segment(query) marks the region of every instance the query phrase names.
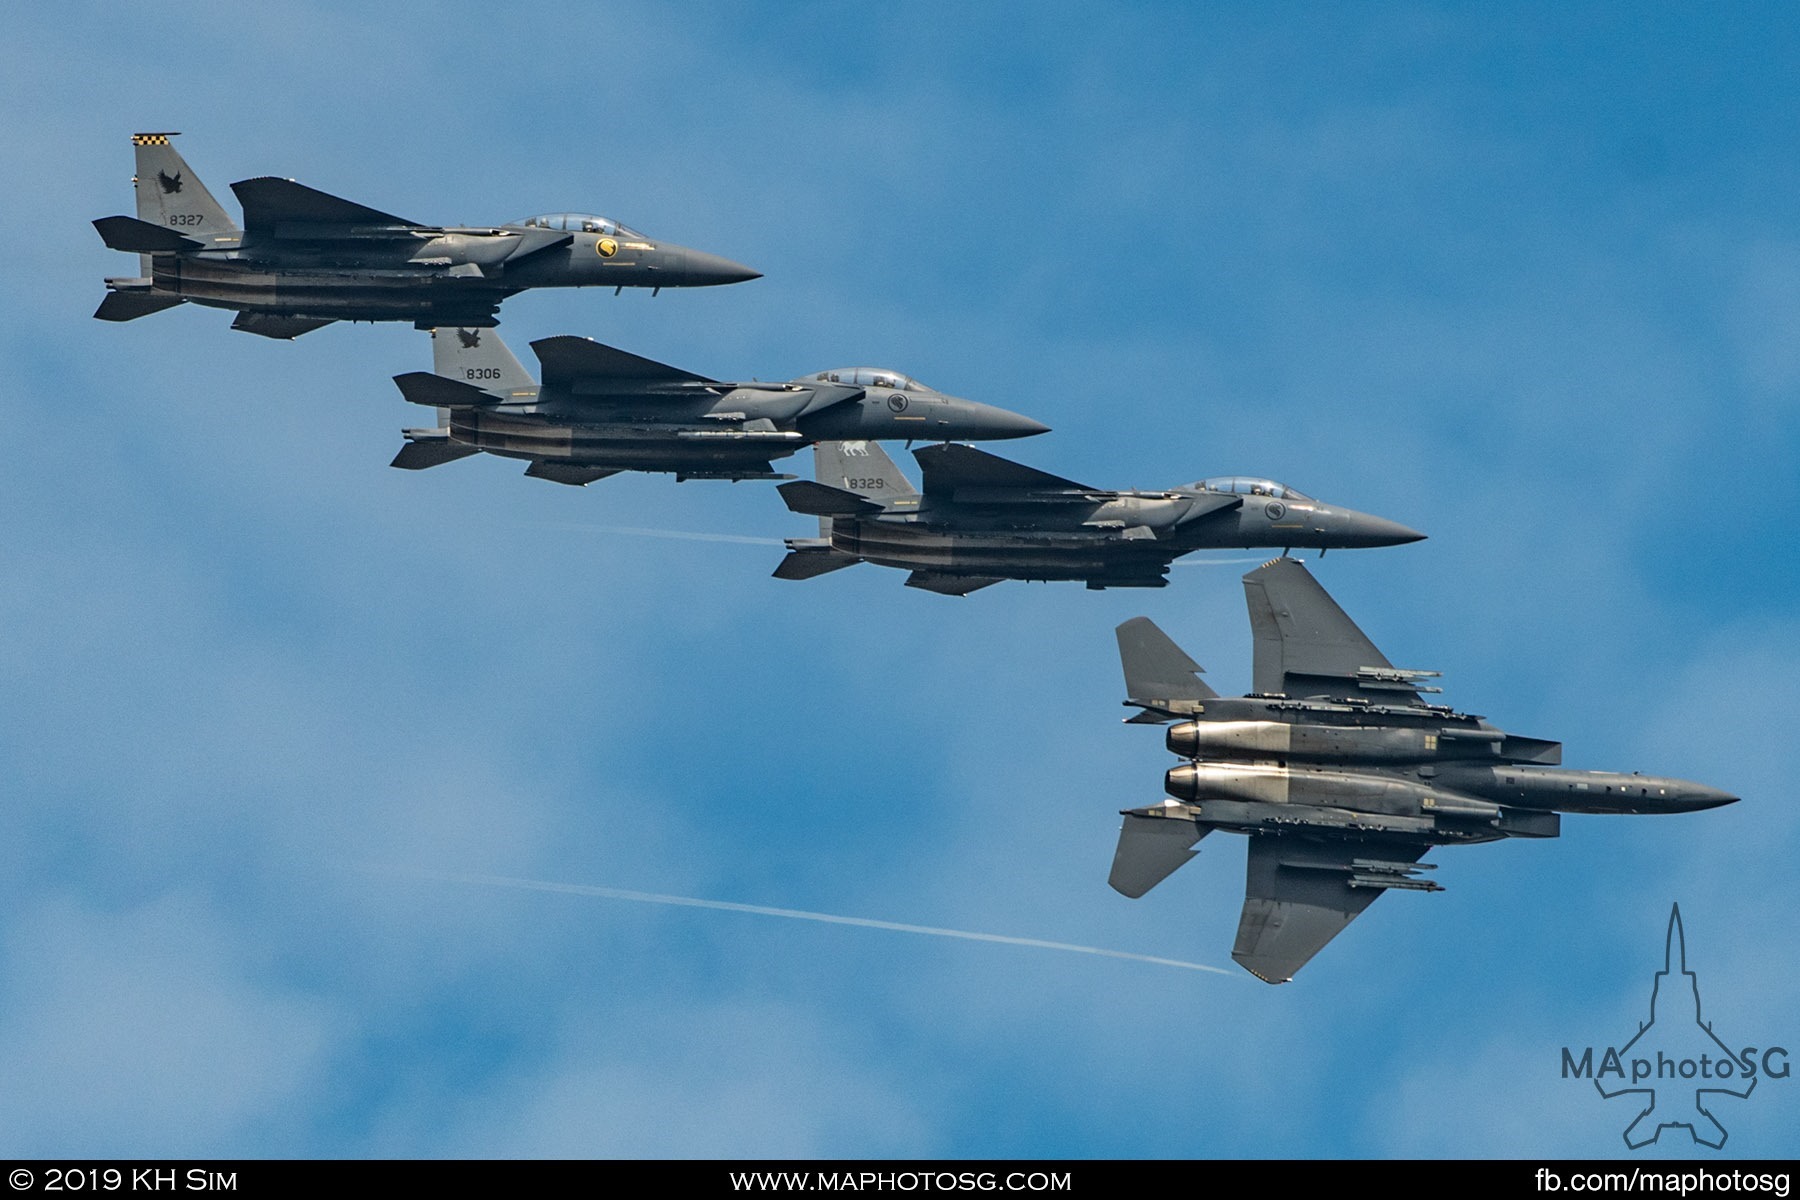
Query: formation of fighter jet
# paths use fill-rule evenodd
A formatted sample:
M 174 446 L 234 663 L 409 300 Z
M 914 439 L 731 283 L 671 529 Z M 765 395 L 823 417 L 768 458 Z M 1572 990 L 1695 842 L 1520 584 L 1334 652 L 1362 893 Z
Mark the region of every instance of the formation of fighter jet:
M 1271 480 L 1246 477 L 1213 478 L 1163 491 L 1118 491 L 1093 488 L 962 445 L 930 446 L 913 452 L 922 470 L 923 490 L 916 490 L 879 446 L 854 441 L 815 446 L 816 480 L 783 484 L 779 490 L 791 510 L 820 519 L 820 537 L 788 540 L 789 553 L 773 574 L 782 579 L 807 579 L 863 561 L 910 570 L 907 586 L 959 596 L 1004 580 L 1082 580 L 1089 588 L 1165 586 L 1170 562 L 1199 548 L 1320 548 L 1396 546 L 1425 536 L 1393 521 L 1326 504 Z
M 822 439 L 974 440 L 1024 437 L 1048 431 L 1028 416 L 938 392 L 898 372 L 869 368 L 827 370 L 786 382 L 721 382 L 579 337 L 553 337 L 531 343 L 543 371 L 540 386 L 493 331 L 459 327 L 433 331 L 434 371 L 403 374 L 394 379 L 406 399 L 438 409 L 438 426 L 403 431 L 408 441 L 391 465 L 412 470 L 430 467 L 482 452 L 530 461 L 526 475 L 579 486 L 626 470 L 673 472 L 680 479 L 794 479 L 774 471 L 772 461 Z
M 1232 958 L 1270 984 L 1285 982 L 1386 890 L 1441 891 L 1420 860 L 1433 846 L 1560 835 L 1560 813 L 1676 813 L 1733 804 L 1736 795 L 1675 778 L 1561 768 L 1561 743 L 1507 734 L 1482 718 L 1423 701 L 1421 681 L 1436 672 L 1395 669 L 1298 561 L 1281 557 L 1243 577 L 1254 639 L 1253 692 L 1223 699 L 1197 677 L 1201 668 L 1146 617 L 1120 624 L 1117 634 L 1133 723 L 1169 723 L 1167 747 L 1186 761 L 1166 773 L 1163 803 L 1126 811 L 1110 876 L 1114 890 L 1139 898 L 1194 856 L 1197 842 L 1216 829 L 1249 835 L 1246 895 Z
M 753 280 L 759 273 L 721 257 L 655 240 L 597 215 L 561 212 L 483 228 L 423 225 L 283 179 L 255 178 L 231 185 L 244 211 L 240 229 L 160 132 L 135 135 L 137 214 L 94 221 L 107 247 L 141 256 L 138 277 L 110 279 L 96 318 L 125 322 L 188 302 L 236 311 L 233 329 L 291 339 L 338 320 L 409 321 L 433 334 L 433 369 L 395 377 L 404 399 L 436 410 L 436 424 L 409 430 L 392 466 L 418 470 L 484 452 L 529 462 L 526 475 L 579 486 L 626 470 L 669 472 L 681 479 L 777 479 L 789 510 L 819 518 L 820 537 L 791 539 L 775 577 L 804 580 L 864 561 L 908 570 L 907 586 L 959 596 L 1004 580 L 1083 580 L 1089 588 L 1165 586 L 1171 562 L 1199 548 L 1348 548 L 1405 544 L 1425 536 L 1393 521 L 1329 505 L 1266 478 L 1220 477 L 1159 491 L 1100 490 L 957 443 L 1046 433 L 1033 418 L 940 393 L 890 369 L 846 368 L 779 382 L 713 380 L 577 336 L 534 340 L 541 384 L 492 331 L 504 299 L 531 286 L 694 287 Z M 1232 957 L 1261 980 L 1284 983 L 1386 890 L 1440 891 L 1421 860 L 1433 846 L 1559 835 L 1561 812 L 1662 813 L 1714 808 L 1738 797 L 1681 779 L 1562 769 L 1560 743 L 1506 734 L 1481 718 L 1424 701 L 1426 672 L 1395 669 L 1297 561 L 1283 556 L 1243 577 L 1255 639 L 1254 691 L 1225 699 L 1199 680 L 1200 667 L 1145 617 L 1117 627 L 1132 722 L 1168 724 L 1167 747 L 1185 761 L 1166 773 L 1163 802 L 1125 811 L 1109 883 L 1127 897 L 1140 898 L 1194 855 L 1197 842 L 1215 829 L 1248 835 L 1246 894 Z M 923 483 L 917 490 L 879 446 L 880 439 L 934 442 L 915 451 Z M 815 479 L 776 474 L 773 464 L 813 444 Z
M 170 143 L 173 132 L 135 134 L 137 216 L 104 217 L 93 222 L 108 248 L 141 255 L 138 277 L 106 279 L 107 294 L 94 316 L 109 321 L 128 321 L 188 302 L 237 311 L 232 328 L 276 338 L 293 338 L 335 321 L 413 321 L 420 329 L 444 325 L 493 326 L 502 300 L 533 287 L 694 287 L 757 279 L 760 273 L 724 258 L 651 238 L 603 217 L 578 213 L 546 214 L 493 226 L 453 227 L 418 223 L 281 178 L 259 177 L 231 185 L 244 211 L 240 229 Z

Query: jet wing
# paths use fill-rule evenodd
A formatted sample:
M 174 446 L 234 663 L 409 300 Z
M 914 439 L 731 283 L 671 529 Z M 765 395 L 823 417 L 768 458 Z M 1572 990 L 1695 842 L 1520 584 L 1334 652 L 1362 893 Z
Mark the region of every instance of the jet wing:
M 434 228 L 343 199 L 284 178 L 260 177 L 231 184 L 243 208 L 245 229 L 248 233 L 274 237 L 411 236 L 411 231 Z
M 646 384 L 665 385 L 673 384 L 715 386 L 717 381 L 620 350 L 583 337 L 564 335 L 534 341 L 530 344 L 541 363 L 543 386 L 568 388 L 579 384 L 585 392 L 629 392 Z
M 1415 877 L 1417 872 L 1431 867 L 1415 865 L 1430 847 L 1423 843 L 1322 842 L 1254 833 L 1250 838 L 1245 899 L 1233 953 L 1234 960 L 1267 983 L 1285 983 L 1388 888 L 1437 891 L 1440 885 Z
M 977 503 L 1083 502 L 1106 494 L 1086 486 L 965 445 L 951 443 L 924 447 L 913 452 L 923 472 L 923 492 L 929 497 Z
M 1416 679 L 1436 674 L 1396 669 L 1297 560 L 1281 557 L 1242 577 L 1254 636 L 1253 677 L 1255 691 L 1304 698 L 1361 699 L 1385 704 L 1414 705 L 1421 703 Z

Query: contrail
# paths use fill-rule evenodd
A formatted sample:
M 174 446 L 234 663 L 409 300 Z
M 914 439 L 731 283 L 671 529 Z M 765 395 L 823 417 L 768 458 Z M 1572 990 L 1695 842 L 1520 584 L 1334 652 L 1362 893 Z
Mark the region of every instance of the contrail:
M 581 531 L 686 540 L 757 545 L 785 546 L 784 539 L 647 528 L 594 525 L 579 523 L 541 523 L 546 527 Z
M 598 886 L 551 882 L 490 875 L 439 872 L 413 868 L 369 867 L 371 871 L 406 875 L 435 881 L 604 898 L 670 906 L 715 910 L 982 942 L 1086 954 L 1216 974 L 1237 978 L 1240 972 L 1173 959 L 1047 940 L 950 929 L 766 906 L 635 891 Z

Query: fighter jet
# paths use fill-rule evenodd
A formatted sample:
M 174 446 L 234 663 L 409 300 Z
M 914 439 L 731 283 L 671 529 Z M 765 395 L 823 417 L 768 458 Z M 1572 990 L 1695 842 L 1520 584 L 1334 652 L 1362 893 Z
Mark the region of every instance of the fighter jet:
M 931 446 L 913 452 L 922 470 L 923 493 L 915 489 L 880 447 L 856 441 L 815 446 L 816 480 L 786 483 L 779 489 L 791 511 L 820 518 L 820 537 L 786 540 L 790 552 L 773 574 L 780 579 L 807 579 L 864 561 L 909 570 L 907 586 L 959 596 L 1004 580 L 1084 580 L 1089 588 L 1165 586 L 1171 561 L 1201 548 L 1285 547 L 1328 548 L 1386 546 L 1421 540 L 1425 536 L 1396 522 L 1325 504 L 1272 480 L 1247 477 L 1212 478 L 1164 491 L 1116 491 L 1093 488 L 962 445 Z
M 786 382 L 720 382 L 579 337 L 552 337 L 531 343 L 543 371 L 541 387 L 492 330 L 458 328 L 433 331 L 434 371 L 405 373 L 394 380 L 407 400 L 437 408 L 437 426 L 404 430 L 407 443 L 390 465 L 419 470 L 482 452 L 530 461 L 526 475 L 578 486 L 627 470 L 676 473 L 678 479 L 794 479 L 774 471 L 772 462 L 822 438 L 977 439 L 1023 437 L 1048 431 L 1046 426 L 1019 414 L 938 392 L 896 371 L 867 368 L 824 371 Z
M 651 238 L 600 216 L 556 212 L 493 226 L 456 227 L 421 224 L 284 179 L 261 177 L 232 184 L 243 210 L 243 228 L 236 225 L 170 143 L 174 133 L 135 134 L 137 217 L 109 216 L 93 222 L 108 248 L 140 254 L 139 277 L 106 279 L 108 293 L 94 315 L 101 320 L 128 321 L 189 302 L 237 311 L 233 329 L 289 340 L 335 321 L 413 321 L 420 329 L 442 325 L 493 326 L 503 299 L 531 287 L 691 287 L 733 283 L 758 278 L 760 273 L 726 259 Z
M 1246 895 L 1232 958 L 1266 983 L 1284 983 L 1386 890 L 1443 891 L 1420 860 L 1433 846 L 1559 836 L 1561 813 L 1679 813 L 1717 807 L 1739 799 L 1718 789 L 1674 778 L 1561 768 L 1561 743 L 1507 734 L 1481 718 L 1422 700 L 1440 689 L 1419 684 L 1437 672 L 1395 669 L 1298 561 L 1281 557 L 1243 577 L 1254 637 L 1253 692 L 1224 699 L 1198 678 L 1201 669 L 1152 622 L 1140 616 L 1116 628 L 1133 724 L 1177 722 L 1166 733 L 1167 748 L 1186 761 L 1166 773 L 1164 802 L 1125 812 L 1109 883 L 1125 896 L 1138 899 L 1194 855 L 1197 842 L 1216 829 L 1249 837 Z

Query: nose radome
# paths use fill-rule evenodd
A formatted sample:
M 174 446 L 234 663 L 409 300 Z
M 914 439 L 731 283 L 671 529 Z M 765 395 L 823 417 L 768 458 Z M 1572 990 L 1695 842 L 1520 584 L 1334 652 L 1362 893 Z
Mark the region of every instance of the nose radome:
M 1006 439 L 1032 436 L 1050 431 L 1049 427 L 1034 419 L 1012 411 L 972 401 L 960 400 L 953 402 L 953 424 L 964 431 L 955 436 L 974 439 Z
M 747 281 L 762 277 L 762 273 L 724 257 L 688 249 L 685 253 L 687 286 L 715 286 Z
M 1407 544 L 1425 539 L 1427 535 L 1395 521 L 1349 510 L 1339 510 L 1337 529 L 1342 544 L 1349 546 L 1371 547 Z
M 1050 432 L 1050 427 L 1030 417 L 1005 410 L 996 409 L 992 411 L 996 416 L 995 425 L 997 436 L 1010 438 L 1032 436 Z
M 1741 798 L 1722 790 L 1692 783 L 1683 789 L 1678 799 L 1678 804 L 1681 809 L 1687 811 L 1697 811 L 1724 806 L 1738 802 Z

